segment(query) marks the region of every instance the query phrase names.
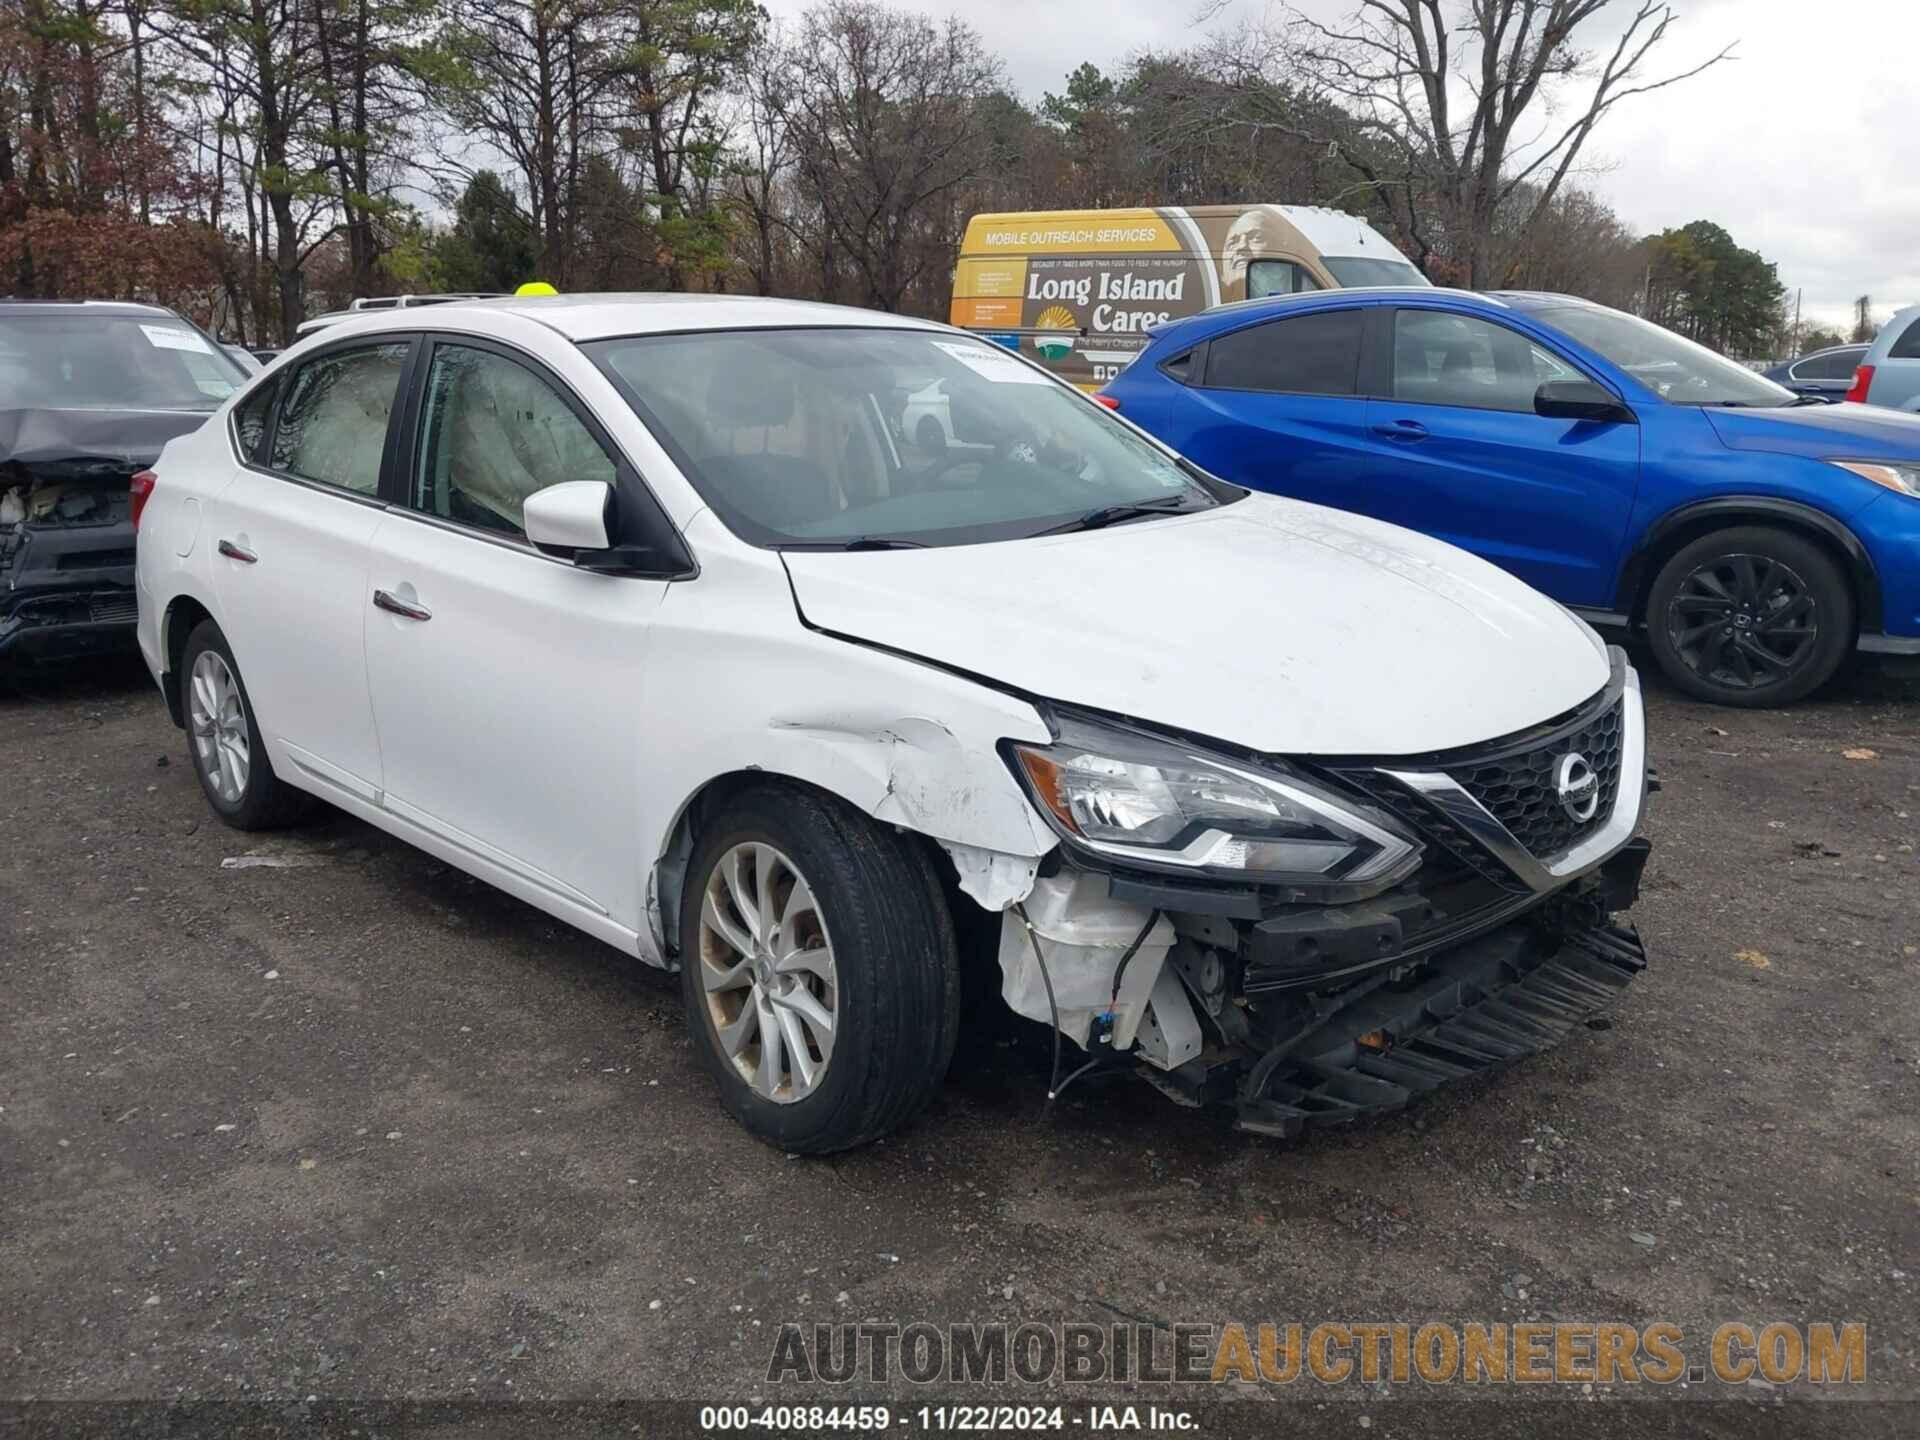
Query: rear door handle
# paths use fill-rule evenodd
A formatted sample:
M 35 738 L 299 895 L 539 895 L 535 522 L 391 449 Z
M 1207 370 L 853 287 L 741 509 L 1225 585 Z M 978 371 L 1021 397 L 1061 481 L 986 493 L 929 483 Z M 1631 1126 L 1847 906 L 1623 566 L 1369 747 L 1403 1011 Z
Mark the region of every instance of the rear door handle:
M 399 599 L 388 591 L 377 588 L 373 593 L 373 603 L 378 608 L 401 617 L 417 621 L 426 621 L 431 619 L 431 612 L 420 605 Z
M 221 539 L 217 546 L 218 553 L 228 558 L 247 564 L 256 564 L 259 556 L 227 539 Z
M 1426 427 L 1417 421 L 1409 420 L 1398 420 L 1377 425 L 1372 427 L 1375 434 L 1387 439 L 1401 441 L 1415 441 L 1425 438 L 1429 433 Z

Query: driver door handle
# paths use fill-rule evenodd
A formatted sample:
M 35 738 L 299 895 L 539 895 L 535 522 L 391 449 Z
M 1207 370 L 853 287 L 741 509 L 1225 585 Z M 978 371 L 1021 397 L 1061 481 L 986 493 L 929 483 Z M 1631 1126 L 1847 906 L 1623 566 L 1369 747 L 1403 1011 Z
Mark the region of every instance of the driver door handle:
M 431 619 L 431 612 L 424 607 L 398 598 L 386 590 L 376 589 L 373 593 L 373 602 L 375 607 L 404 618 L 417 621 L 426 621 Z
M 1416 421 L 1403 419 L 1376 425 L 1372 427 L 1375 434 L 1387 439 L 1406 442 L 1422 440 L 1430 433 L 1424 425 Z

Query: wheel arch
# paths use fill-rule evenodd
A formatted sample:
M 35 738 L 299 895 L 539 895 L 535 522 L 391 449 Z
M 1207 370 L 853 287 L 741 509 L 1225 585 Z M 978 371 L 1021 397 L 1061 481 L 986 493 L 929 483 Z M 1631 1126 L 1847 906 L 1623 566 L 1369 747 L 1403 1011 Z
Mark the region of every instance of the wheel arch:
M 883 819 L 872 807 L 864 807 L 831 785 L 799 774 L 766 768 L 742 768 L 710 777 L 685 798 L 666 830 L 665 840 L 645 880 L 645 919 L 662 968 L 678 969 L 680 912 L 689 866 L 704 827 L 734 798 L 759 788 L 788 788 L 806 791 L 826 802 L 864 810 L 875 819 Z M 889 822 L 906 844 L 923 851 L 953 892 L 953 865 L 939 863 L 946 859 L 940 841 L 922 831 L 895 820 Z
M 184 729 L 186 722 L 180 679 L 181 661 L 188 638 L 199 624 L 213 619 L 210 609 L 198 598 L 190 594 L 179 594 L 167 604 L 160 630 L 164 662 L 160 684 L 170 717 L 176 727 Z
M 1768 525 L 1819 544 L 1839 564 L 1852 592 L 1857 633 L 1879 633 L 1882 628 L 1882 597 L 1879 577 L 1865 546 L 1843 522 L 1824 512 L 1800 502 L 1764 496 L 1727 496 L 1695 502 L 1665 514 L 1651 526 L 1625 562 L 1617 590 L 1617 607 L 1637 625 L 1645 620 L 1644 609 L 1656 575 L 1669 558 L 1688 543 L 1710 532 L 1745 524 Z

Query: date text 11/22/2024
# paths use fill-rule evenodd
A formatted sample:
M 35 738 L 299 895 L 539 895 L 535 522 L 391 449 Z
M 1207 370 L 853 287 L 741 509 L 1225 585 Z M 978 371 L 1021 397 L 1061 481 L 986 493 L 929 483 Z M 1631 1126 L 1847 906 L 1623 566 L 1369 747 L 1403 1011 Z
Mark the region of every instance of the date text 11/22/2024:
M 818 1405 L 708 1406 L 700 1409 L 700 1430 L 719 1433 L 756 1431 L 812 1433 L 835 1430 L 882 1432 L 895 1428 L 942 1432 L 997 1432 L 1058 1431 L 1076 1427 L 1094 1433 L 1136 1431 L 1191 1432 L 1198 1429 L 1198 1418 L 1189 1410 L 1153 1405 L 1096 1405 L 1081 1407 L 974 1404 L 923 1406 L 897 1414 L 885 1405 Z

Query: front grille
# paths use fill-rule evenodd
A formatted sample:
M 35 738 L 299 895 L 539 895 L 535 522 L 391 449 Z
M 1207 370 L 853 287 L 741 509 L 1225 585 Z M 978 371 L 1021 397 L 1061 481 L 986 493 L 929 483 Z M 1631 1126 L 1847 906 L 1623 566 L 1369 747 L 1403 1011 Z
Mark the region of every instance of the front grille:
M 136 623 L 138 613 L 137 600 L 131 593 L 124 597 L 96 598 L 90 602 L 90 619 L 95 623 Z
M 1541 743 L 1519 752 L 1446 767 L 1446 773 L 1476 799 L 1537 859 L 1546 860 L 1559 856 L 1605 824 L 1611 814 L 1619 787 L 1622 726 L 1622 698 L 1616 694 L 1597 713 Z M 1593 768 L 1599 783 L 1599 800 L 1591 819 L 1577 821 L 1561 803 L 1555 787 L 1555 767 L 1569 753 L 1580 753 Z
M 1436 848 L 1485 880 L 1506 890 L 1524 891 L 1528 888 L 1515 874 L 1440 811 L 1421 800 L 1396 781 L 1372 769 L 1338 772 L 1341 777 L 1365 792 L 1372 801 L 1392 813 L 1426 841 L 1431 849 Z

